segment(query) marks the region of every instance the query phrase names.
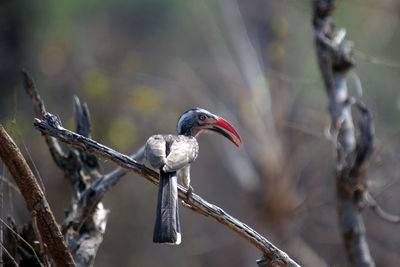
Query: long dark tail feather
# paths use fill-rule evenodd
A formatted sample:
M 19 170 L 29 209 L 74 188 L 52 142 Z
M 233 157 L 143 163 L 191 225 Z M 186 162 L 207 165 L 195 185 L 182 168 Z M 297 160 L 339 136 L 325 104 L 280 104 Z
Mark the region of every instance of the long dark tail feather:
M 170 173 L 166 173 L 162 171 L 160 173 L 160 182 L 159 186 L 157 207 L 155 227 L 154 226 L 153 242 L 158 243 L 180 244 L 181 240 L 181 233 L 179 219 L 179 212 L 177 182 L 177 172 Z

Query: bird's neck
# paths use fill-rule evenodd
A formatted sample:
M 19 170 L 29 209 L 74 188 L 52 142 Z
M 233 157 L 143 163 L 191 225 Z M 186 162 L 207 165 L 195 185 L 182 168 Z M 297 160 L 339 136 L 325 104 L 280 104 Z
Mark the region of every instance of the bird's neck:
M 178 132 L 178 135 L 182 135 L 190 137 L 189 136 L 195 137 L 195 138 L 199 135 L 200 131 L 196 131 L 195 129 L 194 131 L 190 130 L 192 131 L 182 132 Z
M 178 133 L 179 135 L 190 136 L 196 137 L 196 136 L 198 133 L 199 132 L 195 130 L 197 129 L 191 128 L 181 128 L 180 132 L 179 130 Z

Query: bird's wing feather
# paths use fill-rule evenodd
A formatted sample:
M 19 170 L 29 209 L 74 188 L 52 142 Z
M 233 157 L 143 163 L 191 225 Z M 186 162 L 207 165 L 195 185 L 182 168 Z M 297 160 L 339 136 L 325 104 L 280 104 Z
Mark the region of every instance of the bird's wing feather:
M 147 141 L 145 147 L 145 157 L 152 167 L 158 169 L 162 168 L 164 166 L 166 159 L 166 142 L 163 136 L 161 135 L 152 135 Z
M 162 171 L 169 172 L 176 171 L 184 167 L 189 164 L 195 160 L 198 154 L 199 148 L 198 144 L 195 138 L 190 136 L 189 137 L 181 135 L 179 135 L 173 142 L 170 147 L 170 152 L 167 157 Z

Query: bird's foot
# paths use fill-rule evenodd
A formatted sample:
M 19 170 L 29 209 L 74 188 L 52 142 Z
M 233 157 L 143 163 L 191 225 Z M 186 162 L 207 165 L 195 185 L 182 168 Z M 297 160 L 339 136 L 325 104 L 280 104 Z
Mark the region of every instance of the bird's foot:
M 194 190 L 192 186 L 189 186 L 187 190 L 186 197 L 186 202 L 189 202 L 192 196 L 192 194 Z
M 187 207 L 188 208 L 193 209 L 191 205 L 186 202 L 188 200 L 182 200 L 181 202 L 183 206 Z
M 182 205 L 183 205 L 189 208 L 193 208 L 192 207 L 189 203 L 191 198 L 192 198 L 192 192 L 194 191 L 193 187 L 189 185 L 189 186 L 186 193 L 186 199 L 182 200 Z

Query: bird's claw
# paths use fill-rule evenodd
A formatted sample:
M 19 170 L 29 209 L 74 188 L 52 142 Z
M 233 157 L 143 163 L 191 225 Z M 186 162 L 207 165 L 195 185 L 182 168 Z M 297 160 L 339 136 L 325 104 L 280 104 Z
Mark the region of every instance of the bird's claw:
M 186 197 L 187 198 L 182 201 L 182 205 L 183 205 L 189 208 L 193 208 L 192 207 L 189 203 L 191 198 L 192 198 L 192 192 L 194 191 L 193 187 L 189 185 L 189 187 L 187 188 Z
M 192 186 L 189 186 L 187 190 L 186 197 L 186 202 L 189 202 L 192 196 L 192 194 L 194 190 Z

